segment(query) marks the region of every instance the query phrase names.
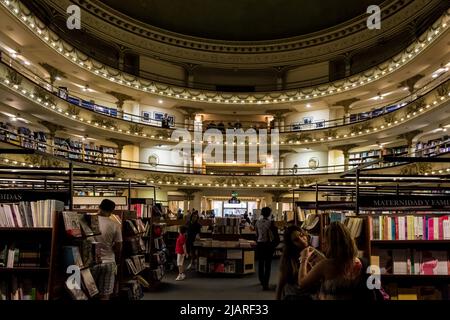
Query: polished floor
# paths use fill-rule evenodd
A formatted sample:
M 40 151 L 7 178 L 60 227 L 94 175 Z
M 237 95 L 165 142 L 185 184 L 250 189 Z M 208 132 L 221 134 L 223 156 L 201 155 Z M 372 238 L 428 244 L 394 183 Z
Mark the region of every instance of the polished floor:
M 253 274 L 238 277 L 226 276 L 215 276 L 213 277 L 200 274 L 194 271 L 189 271 L 185 280 L 181 281 L 175 281 L 177 274 L 176 272 L 169 272 L 164 277 L 159 290 L 152 292 L 146 292 L 144 296 L 144 300 L 271 300 L 275 299 L 275 288 L 278 277 L 278 260 L 274 259 L 272 263 L 272 270 L 270 283 L 271 287 L 269 291 L 263 291 L 258 279 L 257 272 Z

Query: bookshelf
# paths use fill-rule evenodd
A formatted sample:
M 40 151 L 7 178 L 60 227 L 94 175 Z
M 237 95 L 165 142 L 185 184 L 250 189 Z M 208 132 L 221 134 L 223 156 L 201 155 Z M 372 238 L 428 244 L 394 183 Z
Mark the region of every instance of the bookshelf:
M 395 147 L 380 149 L 374 149 L 366 151 L 349 153 L 349 166 L 355 166 L 359 165 L 379 159 L 383 156 L 390 155 L 395 156 L 399 156 L 406 155 L 409 151 L 407 146 L 398 146 L 400 147 Z
M 439 154 L 445 153 L 450 151 L 450 143 L 449 136 L 446 135 L 441 138 L 429 140 L 425 142 L 418 142 L 416 145 L 416 156 L 429 157 L 435 156 Z
M 219 274 L 240 275 L 251 274 L 255 272 L 255 250 L 252 246 L 244 248 L 239 246 L 239 241 L 234 245 L 228 242 L 227 247 L 211 244 L 198 242 L 195 245 L 198 254 L 197 267 L 197 271 L 204 274 L 210 274 L 215 275 Z
M 55 283 L 54 274 L 57 261 L 57 255 L 56 244 L 58 243 L 57 212 L 63 211 L 64 203 L 56 200 L 40 200 L 35 202 L 1 203 L 0 209 L 0 300 L 49 300 L 54 298 L 54 289 Z
M 240 230 L 240 217 L 228 217 L 224 218 L 214 218 L 214 223 L 212 227 L 213 231 L 209 238 L 201 238 L 193 243 L 197 254 L 197 271 L 203 274 L 214 275 L 243 275 L 250 274 L 255 272 L 255 251 L 256 241 L 244 239 L 247 235 L 241 235 Z
M 362 211 L 368 220 L 369 228 L 370 264 L 376 265 L 380 267 L 382 285 L 394 301 L 403 292 L 409 292 L 403 299 L 439 299 L 449 296 L 450 280 L 450 258 L 448 249 L 450 244 L 450 225 L 449 220 L 450 212 L 445 213 L 440 208 L 414 210 L 414 208 L 385 208 L 378 210 L 372 210 Z M 428 296 L 422 296 L 423 291 L 432 287 L 434 293 Z M 420 201 L 420 196 L 414 199 Z
M 68 159 L 93 163 L 111 166 L 115 166 L 119 165 L 119 153 L 118 149 L 110 146 L 101 145 L 97 145 L 93 143 L 86 143 L 82 141 L 69 138 L 57 137 L 53 137 L 53 148 L 47 142 L 47 133 L 40 131 L 33 131 L 26 127 L 16 127 L 8 123 L 0 122 L 0 140 L 15 145 L 44 152 L 52 152 L 56 156 L 60 156 Z
M 143 298 L 143 290 L 150 287 L 150 284 L 146 278 L 150 265 L 146 256 L 148 254 L 148 250 L 145 244 L 144 236 L 149 227 L 148 224 L 144 224 L 141 218 L 138 217 L 135 211 L 125 211 L 121 213 L 123 241 L 123 247 L 120 266 L 119 267 L 119 284 L 120 286 L 119 297 L 128 300 L 139 300 Z
M 149 274 L 150 289 L 157 289 L 160 285 L 165 274 L 166 270 L 165 266 L 167 262 L 168 251 L 164 240 L 165 236 L 166 224 L 162 222 L 158 222 L 154 221 L 154 217 L 146 218 L 142 219 L 147 223 L 148 227 L 144 236 L 145 241 L 146 239 L 146 247 L 148 252 L 147 256 L 147 260 L 150 265 Z

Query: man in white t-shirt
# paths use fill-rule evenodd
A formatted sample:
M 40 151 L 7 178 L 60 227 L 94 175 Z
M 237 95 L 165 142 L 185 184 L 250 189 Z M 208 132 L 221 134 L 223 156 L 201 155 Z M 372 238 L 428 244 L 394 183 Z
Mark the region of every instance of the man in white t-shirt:
M 95 241 L 99 243 L 100 247 L 100 257 L 101 263 L 94 266 L 91 270 L 97 286 L 101 300 L 109 300 L 111 295 L 114 292 L 115 280 L 117 272 L 117 265 L 120 259 L 122 248 L 122 232 L 120 224 L 110 218 L 111 215 L 115 208 L 115 203 L 105 198 L 100 204 L 98 213 L 99 219 L 99 227 L 101 235 L 95 236 Z

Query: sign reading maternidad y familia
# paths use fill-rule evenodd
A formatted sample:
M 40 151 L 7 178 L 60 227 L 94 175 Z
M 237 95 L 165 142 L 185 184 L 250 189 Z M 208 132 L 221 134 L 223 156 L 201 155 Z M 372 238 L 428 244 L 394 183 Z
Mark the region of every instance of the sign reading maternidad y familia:
M 399 196 L 388 196 L 385 195 L 381 196 L 361 196 L 359 199 L 359 207 L 363 209 L 375 210 L 386 209 L 402 210 L 409 209 L 414 210 L 423 209 L 427 210 L 430 209 L 439 210 L 450 209 L 450 196 L 419 196 L 415 195 L 407 196 L 403 195 Z

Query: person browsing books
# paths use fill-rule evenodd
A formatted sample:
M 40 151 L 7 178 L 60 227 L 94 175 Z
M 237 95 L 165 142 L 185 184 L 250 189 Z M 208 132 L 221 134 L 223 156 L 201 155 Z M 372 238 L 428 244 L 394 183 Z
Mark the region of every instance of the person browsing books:
M 340 222 L 332 222 L 325 230 L 324 243 L 326 259 L 322 260 L 309 271 L 307 267 L 313 252 L 312 248 L 308 247 L 301 252 L 300 259 L 300 265 L 298 282 L 301 289 L 308 289 L 316 284 L 320 283 L 320 287 L 319 300 L 353 300 L 362 298 L 360 287 L 363 274 L 362 262 L 357 257 L 357 247 L 346 226 Z
M 186 246 L 186 237 L 187 227 L 183 225 L 179 227 L 179 234 L 177 238 L 176 243 L 175 251 L 177 255 L 177 266 L 179 270 L 179 274 L 175 280 L 177 281 L 184 280 L 186 276 L 185 277 L 184 268 L 184 261 L 185 257 L 188 257 Z
M 94 278 L 99 291 L 99 296 L 101 300 L 109 300 L 114 291 L 116 275 L 117 275 L 117 266 L 120 259 L 122 248 L 122 233 L 121 226 L 115 221 L 110 218 L 115 208 L 115 203 L 108 199 L 104 199 L 99 206 L 98 216 L 100 235 L 94 236 L 94 241 L 99 243 L 100 250 L 99 253 L 100 264 L 95 265 L 90 269 Z
M 300 290 L 298 286 L 298 271 L 300 267 L 300 253 L 309 246 L 309 237 L 306 231 L 295 225 L 293 225 L 286 228 L 283 238 L 284 240 L 283 252 L 280 260 L 279 279 L 276 292 L 276 300 L 292 300 L 309 299 L 315 290 Z M 320 251 L 315 250 L 314 259 L 310 258 L 308 269 L 309 270 L 325 257 Z

